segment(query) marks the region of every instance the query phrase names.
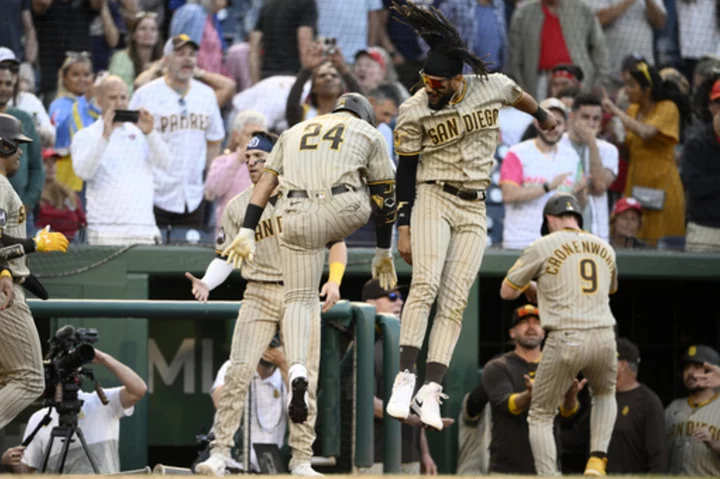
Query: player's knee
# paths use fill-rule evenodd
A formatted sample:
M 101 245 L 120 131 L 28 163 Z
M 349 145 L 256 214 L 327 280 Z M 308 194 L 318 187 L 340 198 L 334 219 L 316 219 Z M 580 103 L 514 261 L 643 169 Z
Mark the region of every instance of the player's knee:
M 534 424 L 539 425 L 544 424 L 553 423 L 556 415 L 556 409 L 532 405 L 528 413 L 528 424 Z
M 434 303 L 439 287 L 439 282 L 437 281 L 414 280 L 411 285 L 410 295 L 407 302 L 413 302 L 415 301 L 432 305 Z
M 285 297 L 285 301 L 286 307 L 290 307 L 291 303 L 299 304 L 311 308 L 318 300 L 317 293 L 310 289 L 304 290 L 295 290 L 286 292 Z
M 24 374 L 17 383 L 20 385 L 25 393 L 25 397 L 29 403 L 40 397 L 45 390 L 45 376 L 43 372 L 38 373 L 34 372 L 32 373 Z
M 232 361 L 230 367 L 229 367 L 225 377 L 225 387 L 238 385 L 242 386 L 243 383 L 248 383 L 257 365 L 254 366 L 245 361 Z
M 464 310 L 465 311 L 467 302 L 463 301 L 458 304 L 447 305 L 442 303 L 441 301 L 438 301 L 438 306 L 436 316 L 437 319 L 439 317 L 456 324 L 461 326 L 463 317 Z

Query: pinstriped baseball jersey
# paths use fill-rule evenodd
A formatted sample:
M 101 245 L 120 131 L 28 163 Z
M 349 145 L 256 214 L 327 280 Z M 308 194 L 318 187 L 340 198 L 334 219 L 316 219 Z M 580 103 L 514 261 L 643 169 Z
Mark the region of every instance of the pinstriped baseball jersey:
M 528 246 L 507 274 L 506 281 L 516 289 L 525 289 L 531 280 L 536 279 L 538 287 L 538 302 L 544 328 L 548 330 L 569 329 L 585 329 L 614 326 L 615 320 L 610 309 L 608 295 L 615 292 L 617 288 L 617 277 L 616 256 L 612 247 L 605 241 L 591 234 L 577 230 L 565 229 L 540 238 Z
M 707 427 L 714 442 L 720 440 L 720 393 L 716 393 L 709 401 L 700 405 L 691 404 L 689 398 L 678 399 L 672 402 L 666 409 L 665 413 L 669 458 L 669 474 L 700 476 L 720 476 L 720 456 L 709 449 L 706 444 L 694 438 L 693 434 L 698 428 Z
M 490 184 L 489 176 L 493 163 L 493 158 L 499 139 L 498 114 L 503 106 L 516 104 L 523 97 L 523 92 L 514 81 L 502 74 L 489 74 L 487 79 L 474 75 L 465 75 L 463 88 L 456 99 L 439 111 L 429 109 L 427 93 L 422 89 L 400 106 L 397 124 L 394 134 L 395 150 L 397 154 L 408 156 L 422 153 L 418 168 L 417 182 L 444 181 L 456 183 L 465 188 L 481 190 Z
M 255 230 L 256 254 L 253 263 L 244 263 L 241 269 L 241 274 L 244 279 L 251 281 L 267 281 L 276 282 L 282 280 L 282 276 L 278 252 L 279 248 L 278 237 L 282 228 L 282 221 L 280 216 L 275 216 L 277 196 L 273 196 L 268 203 Z M 223 213 L 221 221 L 221 227 L 216 238 L 217 252 L 219 254 L 232 243 L 241 228 L 254 186 L 250 186 L 242 193 L 234 197 L 227 205 Z
M 23 203 L 5 176 L 0 175 L 0 231 L 16 238 L 26 238 L 26 212 Z M 23 278 L 30 274 L 27 264 L 27 258 L 24 256 L 8 261 L 9 269 L 14 278 Z
M 394 168 L 387 151 L 387 147 L 382 133 L 368 123 L 355 117 L 348 113 L 336 113 L 317 117 L 299 124 L 283 133 L 271 153 L 265 169 L 279 176 L 282 190 L 300 190 L 317 191 L 340 185 L 346 185 L 358 190 L 363 189 L 366 183 L 370 183 L 394 180 Z

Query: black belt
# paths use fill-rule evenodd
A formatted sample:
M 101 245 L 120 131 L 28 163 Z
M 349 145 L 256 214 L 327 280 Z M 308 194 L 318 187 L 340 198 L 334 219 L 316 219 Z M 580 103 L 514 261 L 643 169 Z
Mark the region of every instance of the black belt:
M 486 198 L 486 190 L 476 190 L 460 189 L 448 184 L 443 182 L 433 181 L 429 181 L 425 184 L 430 184 L 437 185 L 441 186 L 443 191 L 452 195 L 456 196 L 461 199 L 471 201 L 484 201 Z
M 309 198 L 310 196 L 307 190 L 290 190 L 287 195 L 288 198 Z M 353 190 L 344 185 L 340 185 L 331 188 L 330 190 L 332 195 L 336 195 L 351 191 Z
M 284 286 L 284 282 L 282 281 L 269 281 L 255 280 L 251 280 L 248 282 L 264 284 L 277 285 Z

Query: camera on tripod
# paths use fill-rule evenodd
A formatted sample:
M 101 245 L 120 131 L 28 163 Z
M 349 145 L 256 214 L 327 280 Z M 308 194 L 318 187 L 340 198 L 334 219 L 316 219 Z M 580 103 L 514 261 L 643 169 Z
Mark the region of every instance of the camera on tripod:
M 40 428 L 50 424 L 52 409 L 57 410 L 59 424 L 52 429 L 40 471 L 45 473 L 55 437 L 65 439 L 54 472 L 62 474 L 73 435 L 77 436 L 88 459 L 95 473 L 99 474 L 98 468 L 90 454 L 82 431 L 78 426 L 78 416 L 84 402 L 77 397 L 85 377 L 92 381 L 102 404 L 107 405 L 108 401 L 100 385 L 96 380 L 92 369 L 83 367 L 95 359 L 95 348 L 91 345 L 99 341 L 99 332 L 95 329 L 80 328 L 76 330 L 72 325 L 61 327 L 48 342 L 50 346 L 44 362 L 44 371 L 46 387 L 41 398 L 45 407 L 49 406 L 48 413 L 22 444 L 26 447 L 34 438 Z
M 82 366 L 92 361 L 95 356 L 95 351 L 92 345 L 100 339 L 97 329 L 80 328 L 76 331 L 74 327 L 68 325 L 61 328 L 56 332 L 55 336 L 48 341 L 50 348 L 45 360 L 46 398 L 55 393 L 55 389 L 58 384 L 70 382 L 78 382 L 77 379 L 82 372 Z

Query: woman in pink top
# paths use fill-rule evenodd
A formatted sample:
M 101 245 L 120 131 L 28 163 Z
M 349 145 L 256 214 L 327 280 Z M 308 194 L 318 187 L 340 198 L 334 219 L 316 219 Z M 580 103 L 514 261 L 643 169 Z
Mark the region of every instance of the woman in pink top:
M 244 156 L 248 143 L 255 131 L 266 131 L 266 119 L 262 113 L 252 110 L 245 110 L 237 115 L 234 120 L 233 129 L 228 147 L 223 154 L 212 161 L 205 185 L 205 198 L 209 201 L 215 201 L 216 225 L 217 231 L 224 208 L 231 199 L 246 189 L 251 183 Z

